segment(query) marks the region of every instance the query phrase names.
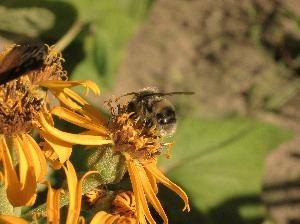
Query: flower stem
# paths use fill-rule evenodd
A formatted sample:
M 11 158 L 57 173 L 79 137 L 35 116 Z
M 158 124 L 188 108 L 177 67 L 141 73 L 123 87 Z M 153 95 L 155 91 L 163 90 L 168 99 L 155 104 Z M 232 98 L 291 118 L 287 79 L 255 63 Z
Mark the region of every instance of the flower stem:
M 80 32 L 82 30 L 83 24 L 81 21 L 78 20 L 74 22 L 74 23 L 64 36 L 55 44 L 55 49 L 56 47 L 57 51 L 63 51 L 75 38 Z

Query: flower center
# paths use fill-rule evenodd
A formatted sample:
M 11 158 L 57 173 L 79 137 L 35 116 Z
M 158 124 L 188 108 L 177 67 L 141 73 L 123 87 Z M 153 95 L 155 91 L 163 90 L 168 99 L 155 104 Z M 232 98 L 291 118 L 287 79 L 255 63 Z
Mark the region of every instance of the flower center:
M 134 158 L 141 160 L 150 158 L 156 155 L 160 154 L 161 148 L 161 138 L 157 135 L 158 132 L 155 126 L 148 127 L 146 122 L 138 117 L 133 118 L 133 113 L 126 112 L 127 103 L 122 105 L 118 105 L 118 110 L 111 108 L 112 115 L 109 126 L 112 138 L 115 144 L 115 150 L 122 153 L 128 153 Z
M 35 112 L 39 112 L 43 106 L 44 102 L 44 99 L 41 93 L 36 88 L 32 88 L 31 82 L 29 80 L 28 76 L 23 76 L 19 78 L 11 81 L 5 84 L 0 87 L 0 133 L 3 134 L 9 134 L 9 135 L 30 129 L 32 120 Z

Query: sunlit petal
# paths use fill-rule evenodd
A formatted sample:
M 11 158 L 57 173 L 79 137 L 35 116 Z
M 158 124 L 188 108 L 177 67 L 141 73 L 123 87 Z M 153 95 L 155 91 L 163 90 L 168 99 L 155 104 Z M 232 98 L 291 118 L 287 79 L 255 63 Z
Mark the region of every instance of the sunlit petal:
M 10 154 L 4 138 L 0 139 L 0 147 L 2 150 L 4 171 L 5 173 L 5 183 L 7 191 L 7 195 L 8 199 L 13 206 L 31 205 L 34 201 L 36 196 L 35 192 L 36 190 L 36 179 L 33 167 L 29 159 L 29 164 L 24 165 L 24 168 L 28 167 L 27 172 L 22 172 L 22 182 L 19 180 L 14 168 Z M 22 149 L 18 141 L 16 140 L 16 148 L 18 152 L 19 156 L 25 154 L 24 157 L 28 156 L 29 152 L 25 152 L 21 154 Z M 23 158 L 19 158 L 20 160 L 20 170 L 22 170 L 23 165 L 21 165 L 25 163 Z
M 185 192 L 178 186 L 167 178 L 160 170 L 153 166 L 146 164 L 143 166 L 151 173 L 155 176 L 156 179 L 167 187 L 175 192 L 181 197 L 185 204 L 183 211 L 187 209 L 189 212 L 190 210 L 189 201 L 187 196 Z
M 66 88 L 64 88 L 63 91 L 65 95 L 66 95 L 76 102 L 82 105 L 89 103 L 85 100 L 78 94 L 74 91 L 70 89 Z
M 48 185 L 47 200 L 46 204 L 47 218 L 47 222 L 50 224 L 59 224 L 60 222 L 60 207 L 59 205 L 60 195 L 63 190 L 61 189 L 56 190 L 52 189 L 52 188 L 49 182 L 46 184 Z
M 73 110 L 80 110 L 82 107 L 83 106 L 79 104 L 74 101 L 63 92 L 61 91 L 52 90 L 52 92 L 58 100 L 62 102 L 64 105 Z
M 47 88 L 53 88 L 51 89 L 59 88 L 63 89 L 64 88 L 68 88 L 80 85 L 84 86 L 87 90 L 90 89 L 94 92 L 95 95 L 99 95 L 100 94 L 100 90 L 98 86 L 93 82 L 89 80 L 85 80 L 69 81 L 51 80 L 46 80 L 48 81 L 43 81 L 38 84 L 41 86 L 43 86 Z
M 0 215 L 0 223 L 7 224 L 26 224 L 30 223 L 28 222 L 27 221 L 23 219 L 18 217 L 10 216 Z
M 26 148 L 27 147 L 32 154 L 32 158 L 34 166 L 35 175 L 37 179 L 38 182 L 42 182 L 47 171 L 47 167 L 46 160 L 39 146 L 31 136 L 27 134 L 23 134 L 22 137 L 22 138 Z
M 116 220 L 117 221 L 120 216 L 118 215 L 112 215 L 104 211 L 101 211 L 99 212 L 95 215 L 90 223 L 91 224 L 114 224 Z
M 72 144 L 61 140 L 51 135 L 46 132 L 42 131 L 40 131 L 40 133 L 41 135 L 51 148 L 51 151 L 53 151 L 56 153 L 61 164 L 68 160 L 71 155 L 72 151 Z
M 91 121 L 84 117 L 65 108 L 61 107 L 56 107 L 52 109 L 51 113 L 69 122 L 77 125 L 84 128 L 96 131 L 98 134 L 99 135 L 103 134 L 104 135 L 108 135 L 108 129 L 103 126 L 96 125 L 93 121 Z
M 69 200 L 69 207 L 68 212 L 67 219 L 66 223 L 69 224 L 77 223 L 79 216 L 81 207 L 82 189 L 82 185 L 85 178 L 89 175 L 94 173 L 98 173 L 95 171 L 90 171 L 84 174 L 78 182 L 77 179 L 76 172 L 70 161 L 66 161 L 66 166 L 63 166 L 64 169 L 67 177 L 68 187 L 70 197 Z
M 99 112 L 96 108 L 89 104 L 84 104 L 86 105 L 83 105 L 82 109 L 89 119 L 90 118 L 93 122 L 94 120 L 97 124 L 102 125 L 104 124 L 107 125 L 107 121 L 108 122 L 106 117 Z
M 152 217 L 146 201 L 145 195 L 141 181 L 141 179 L 138 168 L 137 167 L 139 164 L 138 165 L 136 161 L 130 159 L 126 159 L 128 171 L 132 185 L 135 196 L 136 203 L 137 209 L 137 220 L 141 220 L 141 216 L 145 215 L 150 224 L 154 224 L 156 223 Z
M 156 194 L 152 188 L 152 187 L 145 172 L 143 167 L 139 166 L 137 168 L 139 173 L 140 173 L 141 182 L 143 186 L 144 191 L 151 204 L 152 204 L 155 209 L 159 214 L 163 220 L 165 224 L 169 223 L 168 222 L 168 219 L 162 206 L 156 195 Z
M 61 131 L 55 128 L 49 124 L 48 123 L 42 114 L 39 117 L 39 119 L 40 123 L 47 132 L 57 138 L 62 139 L 67 142 L 74 144 L 87 145 L 96 145 L 113 144 L 113 141 L 111 140 L 107 140 L 105 137 L 101 136 L 87 135 L 73 134 Z

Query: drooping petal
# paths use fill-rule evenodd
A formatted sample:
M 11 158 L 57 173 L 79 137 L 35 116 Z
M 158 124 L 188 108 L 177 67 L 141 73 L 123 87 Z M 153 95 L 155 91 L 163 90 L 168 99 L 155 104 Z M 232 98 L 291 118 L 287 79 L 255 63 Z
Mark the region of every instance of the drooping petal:
M 71 155 L 72 151 L 72 144 L 61 140 L 41 130 L 40 129 L 40 133 L 48 145 L 48 147 L 47 149 L 51 148 L 51 151 L 54 151 L 57 155 L 60 163 L 62 164 L 66 161 L 68 160 Z
M 67 179 L 69 194 L 70 195 L 69 200 L 69 206 L 67 218 L 67 223 L 72 223 L 71 221 L 76 221 L 74 222 L 75 224 L 77 220 L 79 216 L 79 214 L 80 208 L 78 208 L 77 202 L 78 198 L 77 191 L 76 193 L 77 187 L 77 179 L 76 172 L 72 164 L 68 161 L 66 161 L 66 166 L 63 166 Z
M 61 131 L 50 125 L 46 120 L 42 113 L 40 113 L 39 120 L 39 121 L 42 126 L 48 133 L 57 138 L 62 140 L 73 144 L 88 145 L 98 145 L 113 144 L 113 140 L 109 140 L 102 136 L 87 135 L 73 134 Z
M 49 182 L 47 182 L 48 187 L 47 198 L 46 206 L 47 216 L 47 223 L 52 224 L 59 224 L 60 222 L 60 208 L 59 204 L 60 196 L 61 192 L 63 192 L 63 189 L 53 190 Z
M 74 110 L 80 110 L 82 107 L 83 106 L 79 104 L 74 101 L 63 92 L 62 91 L 52 90 L 53 95 L 61 102 L 66 106 L 71 109 Z
M 9 150 L 3 137 L 0 141 L 0 148 L 2 151 L 2 157 L 5 175 L 5 183 L 7 192 L 7 196 L 10 203 L 14 206 L 32 205 L 35 200 L 36 196 L 36 179 L 33 165 L 30 159 L 29 154 L 25 147 L 25 152 L 23 152 L 20 144 L 15 138 L 15 143 L 16 149 L 19 155 L 19 165 L 21 173 L 20 174 L 20 182 L 13 165 Z
M 65 108 L 61 107 L 56 107 L 52 109 L 51 113 L 69 122 L 77 125 L 84 128 L 96 131 L 98 134 L 99 135 L 108 135 L 108 129 L 103 126 L 96 125 L 95 122 L 88 119 L 84 117 Z
M 82 189 L 82 185 L 85 178 L 89 175 L 94 173 L 98 173 L 95 171 L 90 171 L 84 174 L 78 182 L 77 179 L 76 172 L 70 161 L 66 161 L 66 166 L 63 166 L 64 169 L 67 177 L 68 187 L 70 197 L 69 198 L 69 206 L 66 223 L 69 224 L 77 223 L 79 216 L 81 207 Z
M 87 91 L 90 89 L 94 92 L 95 95 L 99 95 L 100 94 L 100 90 L 98 86 L 93 82 L 89 80 L 85 80 L 69 81 L 51 80 L 46 80 L 48 81 L 43 81 L 39 83 L 39 85 L 44 87 L 52 89 L 56 89 L 60 88 L 61 89 L 66 88 L 70 88 L 76 86 L 81 85 L 85 87 Z
M 153 190 L 155 193 L 156 195 L 158 192 L 157 179 L 146 169 L 143 170 L 146 172 L 146 173 L 149 181 L 153 189 Z M 151 166 L 155 166 L 156 168 L 157 160 L 158 159 L 152 159 L 150 163 L 148 163 L 150 167 Z
M 22 138 L 25 148 L 26 146 L 31 153 L 34 166 L 35 175 L 37 179 L 35 181 L 42 182 L 47 171 L 47 167 L 46 160 L 39 146 L 35 141 L 29 134 L 25 133 L 26 134 L 22 134 Z
M 89 103 L 85 100 L 78 94 L 74 91 L 68 88 L 64 88 L 63 91 L 65 95 L 66 95 L 76 102 L 82 105 L 88 104 Z
M 0 215 L 0 223 L 11 224 L 27 224 L 30 223 L 25 220 L 21 218 L 13 216 Z
M 143 167 L 141 166 L 137 166 L 138 171 L 140 174 L 141 182 L 143 186 L 144 191 L 151 204 L 152 204 L 155 210 L 156 210 L 163 220 L 165 224 L 169 223 L 168 222 L 168 219 L 163 208 L 152 187 L 149 181 L 146 173 Z
M 187 196 L 186 194 L 181 188 L 171 181 L 157 168 L 148 164 L 144 164 L 144 167 L 160 182 L 170 189 L 175 192 L 181 197 L 185 204 L 183 211 L 187 209 L 189 212 L 190 210 L 189 201 Z
M 141 184 L 141 179 L 138 168 L 136 167 L 138 166 L 137 161 L 133 160 L 132 160 L 127 156 L 126 160 L 128 171 L 132 185 L 135 197 L 137 210 L 137 221 L 138 221 L 145 215 L 150 224 L 156 224 L 156 223 L 151 215 L 145 196 L 142 183 Z

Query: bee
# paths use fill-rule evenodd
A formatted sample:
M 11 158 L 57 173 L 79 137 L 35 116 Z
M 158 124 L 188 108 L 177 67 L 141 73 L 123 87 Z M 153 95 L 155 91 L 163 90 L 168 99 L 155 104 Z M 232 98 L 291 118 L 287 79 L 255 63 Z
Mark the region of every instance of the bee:
M 4 84 L 10 81 L 19 77 L 29 71 L 35 70 L 41 68 L 43 65 L 44 58 L 47 53 L 47 49 L 45 45 L 39 44 L 34 44 L 32 45 L 26 44 L 22 45 L 15 45 L 0 61 L 0 85 Z
M 132 119 L 141 119 L 145 122 L 146 126 L 151 127 L 155 125 L 159 132 L 160 136 L 164 137 L 173 135 L 176 131 L 177 123 L 175 108 L 171 101 L 166 97 L 174 95 L 181 94 L 190 95 L 195 93 L 193 92 L 173 92 L 163 93 L 154 88 L 148 88 L 135 92 L 128 93 L 123 96 L 133 95 L 132 99 L 128 102 L 127 109 L 128 114 L 134 112 L 131 116 Z

